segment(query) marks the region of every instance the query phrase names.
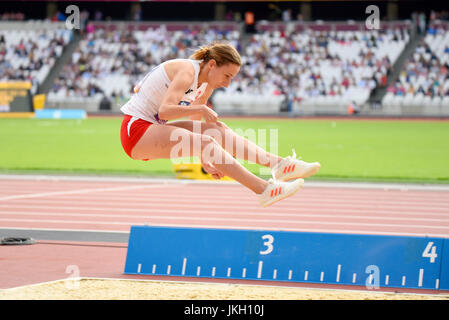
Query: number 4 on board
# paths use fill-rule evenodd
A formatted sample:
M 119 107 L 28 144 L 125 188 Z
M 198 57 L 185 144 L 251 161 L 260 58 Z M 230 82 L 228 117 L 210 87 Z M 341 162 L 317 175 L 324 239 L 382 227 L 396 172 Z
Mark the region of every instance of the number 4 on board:
M 435 243 L 433 242 L 428 242 L 428 243 L 422 254 L 422 257 L 426 258 L 430 258 L 430 263 L 434 263 L 436 258 L 437 258 L 436 250 L 436 246 L 432 245 Z

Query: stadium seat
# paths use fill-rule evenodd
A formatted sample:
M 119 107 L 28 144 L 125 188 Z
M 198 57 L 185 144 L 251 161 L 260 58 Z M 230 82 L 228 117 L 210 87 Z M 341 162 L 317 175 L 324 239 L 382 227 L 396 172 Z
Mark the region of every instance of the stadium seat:
M 421 102 L 421 105 L 425 108 L 427 108 L 431 106 L 432 101 L 432 97 L 430 96 L 424 96 Z
M 431 96 L 427 97 L 430 98 L 429 103 L 424 106 L 423 113 L 424 115 L 433 116 L 441 116 L 441 99 L 439 96 L 429 97 Z
M 412 97 L 410 104 L 410 106 L 417 107 L 421 107 L 423 106 L 424 98 L 425 97 L 424 94 L 420 93 Z
M 441 106 L 442 102 L 442 98 L 438 96 L 434 96 L 431 101 L 430 106 L 432 106 L 434 108 L 439 108 Z
M 394 107 L 402 107 L 402 106 L 404 103 L 405 98 L 402 96 L 397 95 L 396 97 L 395 95 L 391 101 L 391 105 Z
M 441 107 L 443 108 L 447 108 L 445 109 L 449 108 L 449 96 L 444 96 L 442 99 L 441 103 Z
M 402 101 L 402 106 L 406 107 L 410 107 L 411 106 L 414 99 L 414 95 L 410 93 L 407 93 L 404 97 Z
M 381 102 L 382 106 L 385 107 L 391 104 L 394 97 L 394 94 L 391 92 L 387 92 L 387 93 L 383 98 Z

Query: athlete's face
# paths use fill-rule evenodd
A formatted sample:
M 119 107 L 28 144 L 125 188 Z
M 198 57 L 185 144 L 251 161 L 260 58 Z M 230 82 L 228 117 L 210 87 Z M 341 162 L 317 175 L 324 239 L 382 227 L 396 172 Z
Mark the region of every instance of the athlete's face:
M 240 66 L 232 63 L 225 64 L 219 67 L 214 60 L 210 60 L 208 63 L 209 70 L 208 74 L 208 78 L 207 83 L 215 89 L 222 87 L 228 87 L 231 81 L 240 70 Z

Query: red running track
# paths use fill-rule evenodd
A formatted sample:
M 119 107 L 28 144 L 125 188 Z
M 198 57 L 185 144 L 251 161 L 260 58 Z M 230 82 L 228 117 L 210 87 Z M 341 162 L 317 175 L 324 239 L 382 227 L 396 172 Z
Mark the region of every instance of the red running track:
M 355 186 L 318 186 L 314 184 L 307 185 L 294 196 L 265 209 L 260 207 L 254 194 L 238 184 L 207 184 L 166 182 L 153 182 L 87 181 L 0 179 L 0 228 L 54 229 L 129 232 L 130 225 L 161 225 L 230 228 L 270 229 L 296 231 L 332 232 L 421 236 L 449 237 L 449 191 L 428 190 L 371 188 Z
M 367 234 L 449 237 L 449 187 L 428 187 L 354 184 L 308 183 L 294 196 L 266 208 L 259 207 L 255 194 L 239 185 L 224 183 L 197 183 L 182 181 L 84 179 L 66 179 L 49 177 L 38 179 L 30 177 L 12 178 L 0 177 L 0 229 L 84 230 L 95 231 L 129 232 L 131 225 L 181 226 L 300 231 Z M 74 256 L 62 259 L 61 263 L 81 264 L 86 272 L 81 276 L 99 276 L 104 275 L 122 277 L 127 244 L 116 244 L 121 252 L 110 257 L 118 271 L 98 272 L 80 262 L 80 256 L 87 255 L 89 246 L 81 247 Z M 18 250 L 0 246 L 0 269 L 15 272 L 20 259 L 20 251 L 29 255 L 35 246 L 24 246 Z M 54 272 L 46 277 L 17 276 L 16 282 L 11 275 L 0 277 L 0 288 L 65 278 L 65 268 L 60 267 L 58 275 Z M 32 264 L 45 263 L 44 253 L 49 257 L 56 254 L 55 243 L 37 243 L 43 253 L 35 255 Z M 104 265 L 98 252 L 97 261 L 90 264 Z M 64 252 L 68 254 L 69 246 L 65 246 Z M 4 258 L 10 255 L 16 257 L 12 259 Z M 47 270 L 44 265 L 41 271 Z

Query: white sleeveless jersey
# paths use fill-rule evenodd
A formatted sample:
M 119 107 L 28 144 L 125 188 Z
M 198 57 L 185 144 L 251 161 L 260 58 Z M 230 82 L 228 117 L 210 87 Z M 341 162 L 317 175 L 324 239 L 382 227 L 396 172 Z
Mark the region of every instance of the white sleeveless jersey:
M 134 88 L 134 93 L 129 101 L 124 105 L 120 109 L 123 113 L 138 118 L 154 123 L 164 124 L 168 121 L 159 119 L 158 112 L 164 96 L 171 82 L 165 70 L 164 65 L 166 63 L 174 60 L 169 60 L 153 68 Z M 195 71 L 194 81 L 183 97 L 179 104 L 188 105 L 200 97 L 204 92 L 207 86 L 207 83 L 203 83 L 200 88 L 197 88 L 198 84 L 198 78 L 201 60 L 181 59 L 175 59 L 190 61 L 194 67 Z

